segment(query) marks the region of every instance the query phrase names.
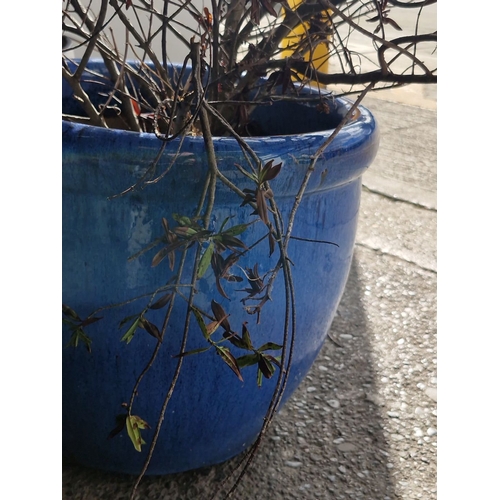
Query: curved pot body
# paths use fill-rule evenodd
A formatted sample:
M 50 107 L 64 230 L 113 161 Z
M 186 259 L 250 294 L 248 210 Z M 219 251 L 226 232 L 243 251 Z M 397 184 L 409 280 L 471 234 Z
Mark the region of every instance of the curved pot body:
M 143 176 L 158 155 L 162 144 L 154 135 L 104 129 L 63 122 L 63 301 L 83 318 L 104 306 L 123 304 L 97 313 L 102 319 L 84 329 L 92 341 L 90 354 L 83 345 L 67 347 L 71 332 L 63 331 L 63 455 L 83 465 L 118 472 L 136 474 L 140 472 L 177 363 L 185 323 L 186 301 L 178 298 L 157 358 L 142 380 L 132 411 L 154 427 L 141 431 L 146 444 L 140 454 L 134 448 L 125 430 L 108 440 L 117 416 L 126 412 L 121 404 L 129 401 L 135 382 L 150 360 L 158 341 L 143 330 L 138 330 L 129 344 L 120 341 L 130 323 L 118 328 L 123 319 L 140 313 L 156 289 L 167 284 L 176 273 L 178 260 L 172 273 L 167 259 L 152 268 L 152 257 L 161 246 L 128 260 L 163 235 L 161 220 L 165 216 L 173 226 L 172 214 L 192 216 L 199 191 L 203 185 L 208 168 L 202 137 L 191 137 L 167 143 L 154 172 L 169 172 L 159 181 L 114 198 Z M 297 309 L 293 357 L 283 403 L 292 394 L 311 366 L 322 345 L 345 286 L 353 251 L 361 188 L 361 175 L 375 157 L 379 135 L 372 115 L 363 108 L 359 116 L 345 127 L 317 162 L 297 215 L 289 248 Z M 185 357 L 176 388 L 166 410 L 162 429 L 148 474 L 174 473 L 222 462 L 248 448 L 257 437 L 277 381 L 277 372 L 259 388 L 256 383 L 257 365 L 242 368 L 242 383 L 213 350 Z M 252 138 L 247 141 L 263 161 L 283 162 L 280 174 L 270 183 L 286 223 L 312 154 L 329 137 L 346 102 L 334 101 L 330 118 L 308 106 L 296 107 L 266 107 L 259 117 L 263 127 L 276 131 L 285 123 L 287 134 Z M 212 298 L 223 306 L 235 331 L 246 321 L 254 346 L 270 341 L 282 345 L 286 311 L 283 277 L 279 275 L 272 290 L 272 300 L 264 305 L 259 320 L 243 310 L 241 300 L 249 282 L 221 282 L 228 299 L 219 293 L 210 267 L 199 284 L 194 303 L 199 309 L 209 312 Z M 256 218 L 249 206 L 222 184 L 218 184 L 211 226 L 216 232 L 228 216 L 230 227 Z M 240 184 L 242 176 L 233 164 L 246 164 L 235 139 L 215 138 L 214 143 L 219 169 L 231 180 Z M 245 279 L 243 269 L 257 267 L 261 276 L 278 262 L 278 249 L 270 256 L 266 239 L 240 260 L 232 271 Z M 193 317 L 187 339 L 186 351 L 208 346 Z M 265 225 L 259 220 L 239 236 L 248 245 L 266 234 Z M 331 120 L 329 130 L 289 135 L 291 130 L 314 126 L 315 119 Z M 147 318 L 160 328 L 167 308 L 149 311 Z M 183 283 L 189 283 L 192 270 L 188 260 L 184 268 Z M 232 347 L 235 356 L 246 353 Z M 188 288 L 181 291 L 188 297 Z

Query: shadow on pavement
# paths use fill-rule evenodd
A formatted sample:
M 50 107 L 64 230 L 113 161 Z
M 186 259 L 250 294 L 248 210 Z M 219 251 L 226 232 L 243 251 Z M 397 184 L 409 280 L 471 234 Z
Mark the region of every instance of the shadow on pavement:
M 394 490 L 387 467 L 388 453 L 377 400 L 369 331 L 361 300 L 365 289 L 358 259 L 355 255 L 345 292 L 328 337 L 311 371 L 277 417 L 255 461 L 244 478 L 234 498 L 241 500 L 278 500 L 319 498 L 342 499 L 390 500 L 394 499 Z M 237 462 L 237 458 L 215 467 L 164 477 L 146 477 L 140 485 L 138 499 L 144 499 L 209 500 L 224 476 Z M 134 481 L 132 477 L 91 470 L 76 466 L 66 465 L 63 469 L 63 498 L 87 500 L 128 498 Z

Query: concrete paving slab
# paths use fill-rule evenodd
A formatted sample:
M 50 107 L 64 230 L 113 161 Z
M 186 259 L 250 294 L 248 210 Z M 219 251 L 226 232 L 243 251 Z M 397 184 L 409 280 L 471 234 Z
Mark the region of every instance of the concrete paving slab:
M 395 201 L 385 196 L 365 192 L 362 200 L 357 233 L 357 243 L 371 249 L 397 257 L 407 262 L 415 263 L 425 269 L 437 272 L 437 250 L 436 245 L 437 215 L 436 211 L 420 207 L 416 207 L 412 204 L 405 201 Z

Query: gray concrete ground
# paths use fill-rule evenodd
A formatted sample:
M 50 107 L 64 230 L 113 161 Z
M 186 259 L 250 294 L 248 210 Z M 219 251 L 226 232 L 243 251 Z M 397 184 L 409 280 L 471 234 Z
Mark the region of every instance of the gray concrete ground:
M 380 151 L 374 164 L 365 176 L 355 256 L 346 290 L 326 342 L 310 373 L 276 419 L 254 463 L 245 477 L 235 498 L 242 500 L 334 499 L 387 500 L 436 499 L 437 398 L 436 311 L 436 96 L 434 86 L 376 95 L 364 101 L 379 120 L 382 133 Z M 211 468 L 162 478 L 146 478 L 139 489 L 138 499 L 206 500 L 234 461 Z M 133 480 L 129 477 L 99 472 L 67 465 L 63 470 L 63 499 L 127 499 Z

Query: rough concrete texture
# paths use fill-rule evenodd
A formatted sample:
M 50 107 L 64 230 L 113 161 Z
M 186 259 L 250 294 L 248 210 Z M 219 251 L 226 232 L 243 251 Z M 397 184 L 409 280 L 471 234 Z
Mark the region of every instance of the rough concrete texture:
M 366 102 L 379 121 L 381 129 L 381 147 L 376 161 L 365 178 L 355 255 L 347 287 L 327 340 L 310 373 L 276 418 L 254 462 L 243 479 L 234 498 L 241 500 L 335 499 L 380 500 L 436 500 L 437 394 L 436 361 L 436 108 L 423 99 L 424 108 L 401 103 L 404 93 L 369 98 Z M 238 459 L 215 467 L 172 476 L 143 479 L 136 499 L 208 500 L 220 487 L 220 482 Z M 84 500 L 128 498 L 134 478 L 95 471 L 66 465 L 63 469 L 63 498 Z

